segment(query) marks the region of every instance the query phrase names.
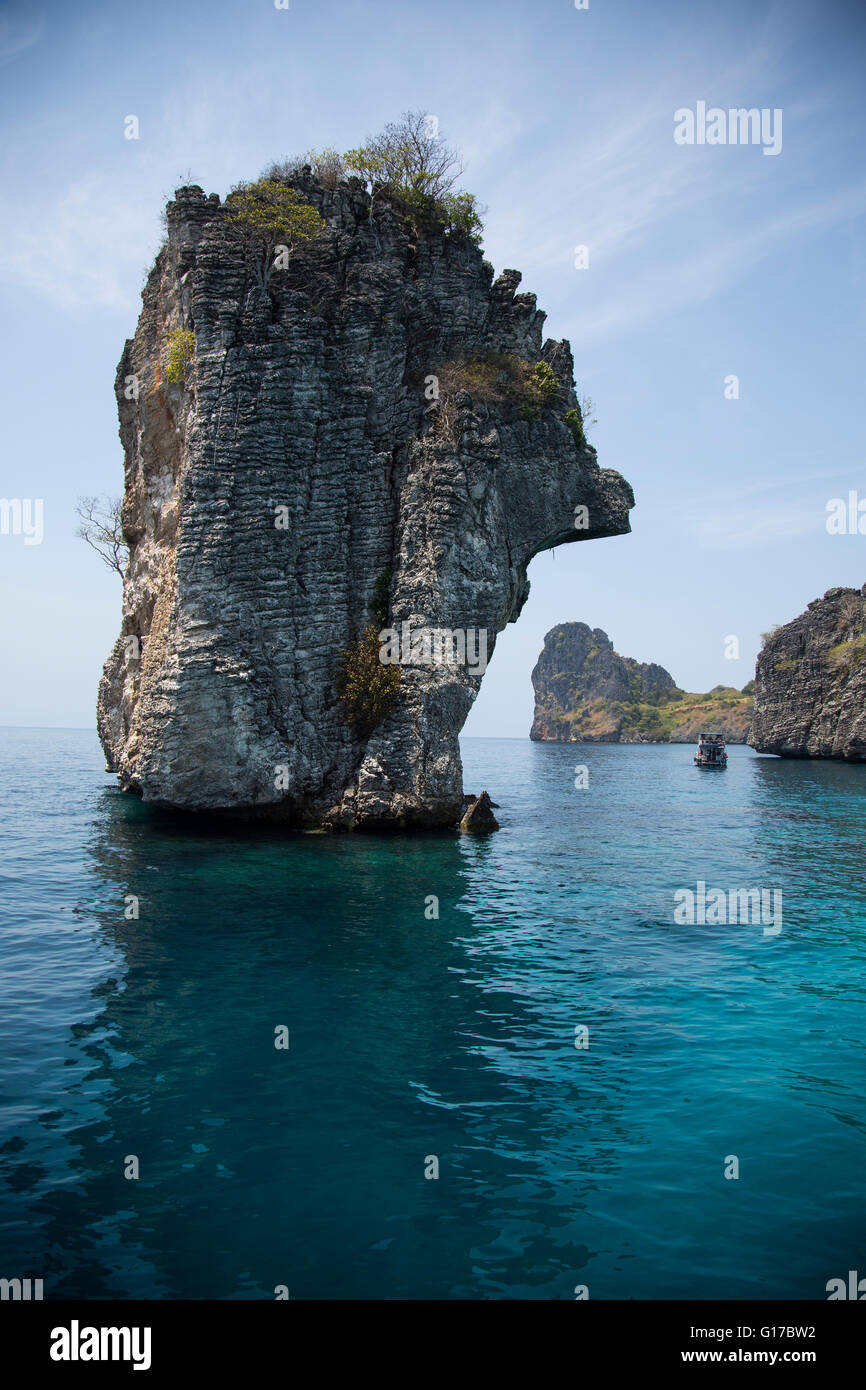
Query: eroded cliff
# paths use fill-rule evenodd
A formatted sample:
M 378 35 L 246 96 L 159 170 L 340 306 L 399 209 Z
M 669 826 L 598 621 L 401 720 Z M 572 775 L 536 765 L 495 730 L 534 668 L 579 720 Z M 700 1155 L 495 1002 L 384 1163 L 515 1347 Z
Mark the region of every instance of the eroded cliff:
M 755 713 L 748 743 L 759 752 L 791 757 L 833 758 L 858 761 L 866 759 L 866 584 L 862 590 L 840 587 L 831 589 L 810 604 L 802 615 L 768 634 L 758 658 L 755 679 Z
M 632 490 L 617 473 L 601 469 L 581 433 L 569 344 L 542 340 L 543 315 L 512 270 L 497 278 L 470 236 L 429 222 L 422 226 L 351 180 L 329 190 L 307 172 L 296 184 L 327 225 L 265 281 L 253 273 L 223 204 L 197 187 L 180 188 L 167 210 L 168 238 L 147 281 L 136 336 L 126 344 L 115 381 L 125 462 L 124 531 L 130 547 L 120 636 L 106 664 L 97 703 L 100 738 L 122 787 L 168 807 L 281 816 L 293 824 L 353 827 L 456 824 L 464 793 L 457 737 L 480 685 L 483 664 L 402 664 L 396 704 L 372 732 L 351 726 L 337 690 L 341 658 L 375 617 L 383 627 L 486 632 L 488 661 L 498 632 L 519 614 L 528 594 L 527 567 L 534 554 L 553 545 L 627 532 Z M 542 408 L 527 409 L 514 389 L 514 372 L 546 362 L 557 380 Z M 177 333 L 194 334 L 194 354 L 184 381 L 167 380 L 167 345 Z

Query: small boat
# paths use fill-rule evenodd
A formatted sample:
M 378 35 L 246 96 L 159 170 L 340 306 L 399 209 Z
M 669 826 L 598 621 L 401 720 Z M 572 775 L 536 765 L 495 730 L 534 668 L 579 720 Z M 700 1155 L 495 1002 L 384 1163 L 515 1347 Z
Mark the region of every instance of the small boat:
M 694 763 L 701 767 L 726 768 L 728 759 L 724 739 L 722 733 L 703 732 L 699 734 L 698 746 L 694 756 Z

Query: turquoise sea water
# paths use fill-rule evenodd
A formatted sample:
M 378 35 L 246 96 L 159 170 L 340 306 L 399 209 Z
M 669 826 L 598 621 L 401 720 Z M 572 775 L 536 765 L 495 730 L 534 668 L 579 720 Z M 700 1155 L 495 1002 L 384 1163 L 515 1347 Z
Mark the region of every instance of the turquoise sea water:
M 519 740 L 466 740 L 464 786 L 499 801 L 502 831 L 484 840 L 442 834 L 390 839 L 191 829 L 116 792 L 91 732 L 0 729 L 0 967 L 0 1277 L 43 1277 L 46 1297 L 272 1298 L 278 1284 L 302 1298 L 572 1298 L 579 1284 L 594 1298 L 826 1298 L 826 1280 L 866 1266 L 866 1013 L 866 767 L 777 761 L 734 747 L 726 773 L 695 770 L 690 747 L 542 746 Z M 673 894 L 701 880 L 709 887 L 782 889 L 783 930 L 766 937 L 760 924 L 677 925 Z M 574 789 L 575 763 L 588 766 L 589 787 Z M 140 897 L 140 920 L 124 919 L 129 894 Z M 739 1179 L 724 1178 L 727 1156 L 739 1158 Z M 278 1026 L 289 1028 L 289 1050 L 273 1046 Z M 139 1158 L 140 1178 L 123 1177 L 129 1155 Z M 589 1028 L 589 1049 L 574 1048 L 577 1027 Z M 439 898 L 439 920 L 424 916 L 429 896 Z

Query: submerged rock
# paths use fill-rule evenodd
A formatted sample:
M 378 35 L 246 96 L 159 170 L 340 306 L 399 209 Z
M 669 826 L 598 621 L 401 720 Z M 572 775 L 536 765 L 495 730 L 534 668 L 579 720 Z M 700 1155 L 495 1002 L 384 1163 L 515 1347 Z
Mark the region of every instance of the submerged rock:
M 533 295 L 517 294 L 520 273 L 506 270 L 497 281 L 472 238 L 432 223 L 420 229 L 378 195 L 374 207 L 356 179 L 329 190 L 307 173 L 292 181 L 326 221 L 326 233 L 294 250 L 289 269 L 256 277 L 220 200 L 196 187 L 181 188 L 167 208 L 168 239 L 149 274 L 136 335 L 125 347 L 115 382 L 125 460 L 124 531 L 130 548 L 120 636 L 105 667 L 98 700 L 98 727 L 109 765 L 124 788 L 150 802 L 181 809 L 282 817 L 294 825 L 348 827 L 456 826 L 463 808 L 458 738 L 501 628 L 518 617 L 528 594 L 527 566 L 534 554 L 553 545 L 628 532 L 632 490 L 617 473 L 602 469 L 576 426 L 572 355 L 567 342 L 542 341 L 543 320 Z M 457 644 L 453 661 L 436 661 L 436 644 L 400 646 L 399 684 L 350 723 L 339 688 L 342 656 L 356 647 L 370 624 L 399 633 L 444 633 Z M 513 384 L 536 363 L 549 364 L 555 397 L 530 410 Z M 184 377 L 168 367 L 172 341 L 195 347 Z
M 823 597 L 809 604 L 805 613 L 768 634 L 758 658 L 755 679 L 755 712 L 748 742 L 756 751 L 788 757 L 830 758 L 866 761 L 866 584 L 862 590 L 840 587 L 828 590 Z
M 493 813 L 493 804 L 485 789 L 479 796 L 471 801 L 462 818 L 459 827 L 461 831 L 477 833 L 487 833 L 501 828 Z

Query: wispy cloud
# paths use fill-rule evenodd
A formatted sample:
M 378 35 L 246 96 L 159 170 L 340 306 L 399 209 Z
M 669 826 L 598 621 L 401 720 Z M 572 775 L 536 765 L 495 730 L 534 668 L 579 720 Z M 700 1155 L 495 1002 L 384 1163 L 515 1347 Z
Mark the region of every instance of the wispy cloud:
M 661 314 L 670 314 L 707 301 L 756 265 L 789 245 L 794 237 L 854 219 L 866 213 L 866 185 L 865 181 L 830 197 L 791 210 L 784 215 L 770 218 L 750 231 L 737 236 L 719 239 L 703 253 L 664 268 L 652 268 L 650 272 L 619 287 L 616 296 L 580 318 L 575 335 L 575 341 L 586 341 L 636 326 Z
M 142 121 L 140 142 L 125 142 L 119 117 L 117 125 L 118 154 L 103 169 L 84 172 L 70 182 L 62 178 L 63 152 L 52 147 L 53 165 L 37 186 L 8 206 L 0 232 L 0 280 L 49 299 L 66 310 L 103 309 L 135 312 L 142 276 L 159 243 L 159 214 L 164 202 L 189 175 L 222 192 L 249 168 L 250 144 L 248 135 L 239 131 L 218 139 L 230 99 L 241 103 L 250 123 L 267 127 L 263 107 L 268 97 L 261 73 L 253 69 L 238 77 L 191 80 L 167 95 L 160 110 Z M 27 160 L 27 146 L 22 142 L 14 152 L 7 147 L 2 176 L 11 185 Z M 42 147 L 42 131 L 38 125 L 26 133 L 33 148 Z M 50 128 L 58 123 L 54 114 L 43 116 L 41 125 Z
M 36 203 L 17 204 L 14 222 L 7 221 L 0 237 L 0 279 L 41 294 L 66 309 L 84 306 L 127 310 L 134 308 L 141 272 L 153 254 L 157 228 L 155 209 L 142 207 L 141 198 L 128 183 L 93 173 L 70 183 L 64 191 Z
M 766 173 L 758 163 L 720 163 L 717 150 L 701 151 L 711 157 L 695 160 L 673 142 L 674 111 L 685 103 L 699 98 L 723 105 L 762 105 L 755 94 L 770 92 L 804 24 L 786 5 L 772 5 L 746 50 L 733 57 L 708 55 L 705 41 L 675 41 L 656 55 L 652 78 L 643 88 L 632 71 L 624 75 L 620 85 L 607 88 L 594 107 L 575 107 L 581 114 L 573 129 L 563 118 L 554 141 L 541 135 L 517 176 L 531 182 L 535 192 L 533 208 L 510 212 L 509 228 L 536 265 L 561 265 L 575 242 L 591 246 L 594 264 L 603 264 L 642 244 L 653 228 L 669 223 L 711 199 L 725 201 L 735 190 L 740 200 L 759 184 Z M 536 208 L 539 202 L 558 211 L 549 230 L 540 241 Z M 513 200 L 505 188 L 498 206 L 511 207 Z M 561 236 L 559 227 L 567 221 L 569 232 Z M 508 168 L 508 181 L 516 171 Z
M 825 526 L 824 510 L 806 503 L 777 503 L 763 507 L 749 507 L 728 503 L 721 496 L 706 504 L 683 509 L 680 522 L 701 550 L 716 552 L 734 550 L 758 549 L 822 531 Z
M 41 40 L 45 26 L 45 18 L 15 6 L 11 6 L 0 14 L 0 67 L 12 62 Z
M 723 486 L 702 496 L 673 501 L 663 508 L 666 526 L 678 535 L 687 536 L 700 551 L 711 552 L 761 549 L 809 535 L 817 535 L 825 530 L 826 516 L 825 504 L 822 498 L 779 499 L 781 494 L 762 488 L 767 494 L 765 502 L 742 500 L 749 496 L 749 489 L 741 490 L 734 497 Z
M 796 156 L 783 161 L 761 159 L 757 148 L 678 147 L 673 140 L 674 110 L 699 98 L 721 106 L 775 106 L 778 92 L 791 86 L 792 51 L 809 24 L 808 11 L 772 4 L 744 54 L 709 56 L 705 36 L 699 46 L 676 45 L 656 61 L 651 86 L 606 90 L 606 101 L 581 114 L 581 132 L 569 141 L 568 122 L 563 120 L 557 141 L 548 149 L 542 139 L 516 176 L 533 187 L 533 199 L 515 202 L 507 186 L 516 180 L 511 167 L 490 199 L 489 239 L 494 251 L 510 246 L 508 263 L 525 266 L 528 278 L 541 272 L 571 275 L 570 305 L 558 300 L 576 326 L 568 326 L 573 344 L 619 335 L 647 321 L 706 302 L 797 237 L 856 219 L 866 210 L 866 184 L 859 183 L 828 192 L 818 164 L 824 149 L 813 122 L 840 99 L 829 87 L 799 89 L 796 101 L 784 105 L 784 117 L 797 132 Z M 571 270 L 577 245 L 589 247 L 589 271 Z M 538 207 L 545 208 L 545 221 L 539 225 Z

